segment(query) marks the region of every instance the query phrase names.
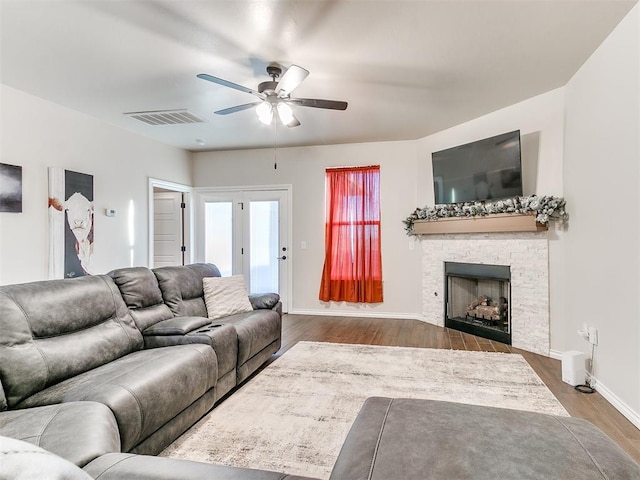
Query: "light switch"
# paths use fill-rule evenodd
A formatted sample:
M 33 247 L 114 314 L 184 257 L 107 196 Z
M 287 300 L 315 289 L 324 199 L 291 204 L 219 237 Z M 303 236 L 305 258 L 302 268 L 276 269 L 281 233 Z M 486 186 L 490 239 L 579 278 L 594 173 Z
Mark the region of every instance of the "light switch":
M 301 241 L 301 247 L 299 248 L 303 249 L 307 249 L 307 242 L 305 241 Z

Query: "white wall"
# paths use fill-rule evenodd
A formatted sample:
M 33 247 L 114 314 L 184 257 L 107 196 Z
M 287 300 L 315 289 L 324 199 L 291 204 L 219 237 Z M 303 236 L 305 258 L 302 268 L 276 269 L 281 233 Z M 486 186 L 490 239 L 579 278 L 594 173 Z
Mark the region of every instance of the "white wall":
M 566 86 L 566 107 L 564 189 L 571 213 L 570 227 L 566 233 L 563 248 L 566 264 L 563 281 L 567 286 L 561 336 L 564 349 L 580 350 L 590 355 L 590 346 L 575 334 L 585 321 L 599 330 L 599 344 L 596 351 L 595 364 L 598 389 L 620 408 L 628 408 L 635 412 L 635 424 L 640 427 L 640 218 L 640 143 L 640 8 L 636 6 L 576 74 Z
M 191 184 L 191 163 L 188 153 L 124 131 L 79 113 L 5 86 L 0 86 L 2 108 L 0 120 L 0 162 L 23 166 L 23 213 L 0 213 L 0 285 L 46 279 L 48 275 L 48 167 L 54 166 L 94 175 L 95 219 L 95 240 L 92 264 L 95 273 L 105 273 L 113 268 L 147 264 L 147 204 L 148 176 L 185 184 Z M 118 212 L 117 218 L 109 218 L 104 215 L 104 208 L 115 208 Z M 133 232 L 129 230 L 130 212 L 133 217 Z
M 293 184 L 293 280 L 292 311 L 317 313 L 400 316 L 419 318 L 421 314 L 421 257 L 418 249 L 409 250 L 411 240 L 405 235 L 401 221 L 417 207 L 433 203 L 431 152 L 520 128 L 523 139 L 523 163 L 526 192 L 562 196 L 562 175 L 564 92 L 558 89 L 417 141 L 391 142 L 277 149 L 278 170 L 274 170 L 274 149 L 194 153 L 194 182 L 196 187 Z M 331 166 L 381 164 L 382 195 L 384 304 L 373 306 L 338 303 L 324 304 L 317 299 L 324 255 L 324 169 Z M 555 264 L 550 280 L 553 290 L 551 302 L 552 319 L 561 308 L 562 288 L 554 273 L 562 270 L 557 248 L 561 232 L 551 229 L 550 257 Z M 301 240 L 307 242 L 307 250 L 299 249 Z
M 561 196 L 563 191 L 562 176 L 564 101 L 564 89 L 560 88 L 491 113 L 424 138 L 418 141 L 419 168 L 418 166 L 419 182 L 418 198 L 421 204 L 433 205 L 434 201 L 431 155 L 433 152 L 518 129 L 521 133 L 522 149 L 523 186 L 525 195 L 536 194 Z
M 416 207 L 416 159 L 415 142 L 384 142 L 378 143 L 289 148 L 277 150 L 277 170 L 274 169 L 274 149 L 198 153 L 194 155 L 194 179 L 196 187 L 291 184 L 293 188 L 293 244 L 289 250 L 291 254 L 293 292 L 290 312 L 303 312 L 410 317 L 419 317 L 421 297 L 420 249 L 410 250 L 410 239 L 405 235 L 402 222 Z M 381 165 L 381 212 L 384 303 L 369 305 L 338 302 L 323 303 L 317 300 L 324 258 L 324 226 L 325 170 L 327 166 Z M 307 242 L 307 250 L 300 249 L 301 241 Z

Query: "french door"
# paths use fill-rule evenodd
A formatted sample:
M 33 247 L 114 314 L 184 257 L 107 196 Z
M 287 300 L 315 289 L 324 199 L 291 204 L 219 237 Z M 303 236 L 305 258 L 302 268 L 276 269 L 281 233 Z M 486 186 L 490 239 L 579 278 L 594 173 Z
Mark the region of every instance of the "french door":
M 232 190 L 205 190 L 199 192 L 200 204 L 198 224 L 200 233 L 199 257 L 206 262 L 215 264 L 223 275 L 244 274 L 250 294 L 270 292 L 279 293 L 285 312 L 288 306 L 290 259 L 289 244 L 290 235 L 288 217 L 290 188 L 267 188 L 253 190 L 242 189 Z

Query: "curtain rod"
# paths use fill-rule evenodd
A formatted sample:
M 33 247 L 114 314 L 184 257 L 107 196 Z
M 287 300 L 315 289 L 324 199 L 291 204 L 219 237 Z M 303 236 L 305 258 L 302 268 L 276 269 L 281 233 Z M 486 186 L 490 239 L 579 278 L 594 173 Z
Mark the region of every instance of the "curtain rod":
M 342 169 L 349 168 L 365 168 L 380 167 L 380 165 L 357 165 L 353 166 L 342 166 L 330 167 L 326 167 L 326 170 Z

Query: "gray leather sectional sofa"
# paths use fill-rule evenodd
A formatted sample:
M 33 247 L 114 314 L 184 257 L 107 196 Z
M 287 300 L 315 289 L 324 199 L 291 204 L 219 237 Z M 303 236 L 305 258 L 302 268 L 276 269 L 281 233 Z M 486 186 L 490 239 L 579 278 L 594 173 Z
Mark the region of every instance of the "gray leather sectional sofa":
M 201 279 L 220 274 L 213 264 L 197 264 L 181 267 L 117 269 L 107 275 L 0 286 L 0 480 L 16 479 L 259 480 L 303 479 L 277 472 L 220 466 L 153 456 L 183 433 L 281 347 L 281 306 L 277 295 L 269 294 L 250 298 L 254 311 L 211 320 L 207 316 Z M 454 479 L 514 478 L 523 479 L 640 479 L 640 467 L 594 426 L 582 420 L 508 410 L 423 400 L 368 398 L 351 429 L 331 474 L 331 480 Z
M 202 283 L 203 277 L 220 276 L 218 269 L 209 263 L 180 267 L 118 269 L 108 274 L 61 280 L 44 281 L 0 287 L 0 435 L 35 443 L 83 468 L 104 454 L 125 452 L 154 455 L 158 453 L 198 420 L 224 396 L 261 366 L 281 345 L 281 305 L 276 294 L 249 297 L 255 310 L 211 321 L 207 316 Z

